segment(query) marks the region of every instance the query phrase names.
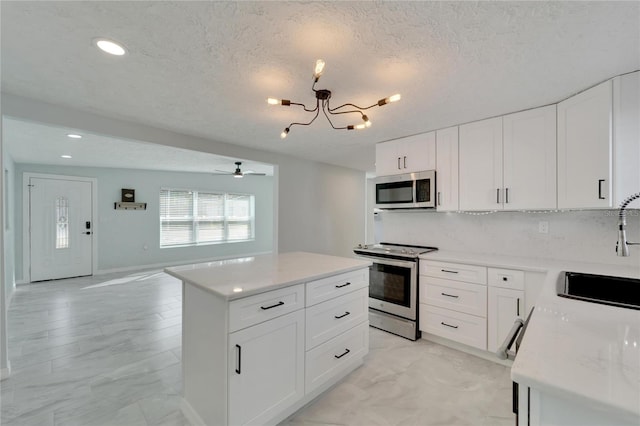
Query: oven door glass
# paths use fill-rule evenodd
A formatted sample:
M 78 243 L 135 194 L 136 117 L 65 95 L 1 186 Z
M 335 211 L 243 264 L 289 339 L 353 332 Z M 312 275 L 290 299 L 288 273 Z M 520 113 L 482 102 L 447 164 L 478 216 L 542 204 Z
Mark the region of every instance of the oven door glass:
M 370 278 L 369 297 L 397 305 L 403 306 L 407 308 L 411 306 L 411 277 L 413 272 L 411 268 L 375 263 L 370 268 Z
M 382 183 L 376 184 L 376 204 L 387 204 L 410 203 L 414 203 L 413 194 L 413 181 L 399 181 L 401 182 Z

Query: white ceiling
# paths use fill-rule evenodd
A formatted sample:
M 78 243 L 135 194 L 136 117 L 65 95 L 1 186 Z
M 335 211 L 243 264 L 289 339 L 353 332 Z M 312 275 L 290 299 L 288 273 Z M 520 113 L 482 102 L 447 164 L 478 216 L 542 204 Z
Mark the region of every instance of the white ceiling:
M 18 163 L 41 164 L 81 167 L 98 167 L 174 171 L 223 174 L 219 171 L 232 173 L 236 169 L 235 161 L 242 161 L 241 169 L 244 173 L 251 171 L 273 176 L 273 166 L 246 160 L 215 155 L 207 153 L 130 140 L 126 140 L 84 132 L 3 117 L 3 137 L 13 160 Z M 77 134 L 81 133 L 82 139 L 73 139 L 66 136 L 69 134 Z M 71 159 L 64 158 L 60 155 L 71 155 Z
M 367 170 L 373 170 L 373 145 L 382 141 L 555 102 L 610 77 L 640 68 L 640 2 L 572 2 L 566 1 L 504 2 L 194 2 L 105 1 L 47 2 L 3 1 L 1 5 L 2 91 L 13 94 L 219 141 Z M 288 138 L 282 141 L 278 135 L 289 122 L 309 119 L 298 107 L 267 106 L 266 97 L 281 97 L 308 104 L 315 100 L 310 89 L 315 59 L 323 58 L 327 65 L 318 87 L 332 90 L 334 105 L 350 102 L 366 106 L 398 91 L 403 97 L 400 102 L 369 110 L 373 126 L 365 131 L 333 131 L 322 115 L 309 127 L 293 127 Z M 129 53 L 123 57 L 109 57 L 92 46 L 92 39 L 99 36 L 112 38 L 124 43 Z M 20 137 L 14 131 L 4 137 Z

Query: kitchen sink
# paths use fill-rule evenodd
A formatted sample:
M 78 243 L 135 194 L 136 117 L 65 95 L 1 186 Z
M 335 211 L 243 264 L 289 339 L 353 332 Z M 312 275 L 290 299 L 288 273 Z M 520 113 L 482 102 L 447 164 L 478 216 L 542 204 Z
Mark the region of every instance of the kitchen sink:
M 615 306 L 640 310 L 640 279 L 589 274 L 573 272 L 566 272 L 560 276 L 557 285 L 557 290 L 558 296 Z

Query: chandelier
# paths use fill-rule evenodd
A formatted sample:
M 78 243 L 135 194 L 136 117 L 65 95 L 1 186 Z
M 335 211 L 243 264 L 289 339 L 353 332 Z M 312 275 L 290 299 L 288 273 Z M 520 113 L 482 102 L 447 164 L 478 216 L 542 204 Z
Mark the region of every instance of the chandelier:
M 307 126 L 313 123 L 319 115 L 321 110 L 333 129 L 340 130 L 360 130 L 371 126 L 371 122 L 364 111 L 377 106 L 382 106 L 401 99 L 401 94 L 396 94 L 386 98 L 381 99 L 372 105 L 365 107 L 361 107 L 351 103 L 346 103 L 337 107 L 331 108 L 330 103 L 332 92 L 326 89 L 316 89 L 315 86 L 323 72 L 325 63 L 322 59 L 318 59 L 314 70 L 312 90 L 315 94 L 316 100 L 315 108 L 311 109 L 303 104 L 284 99 L 267 98 L 267 102 L 271 105 L 276 105 L 289 106 L 294 105 L 301 106 L 305 112 L 316 113 L 309 122 L 293 122 L 288 125 L 281 134 L 281 138 L 286 138 L 292 126 L 296 125 Z M 342 114 L 359 114 L 362 121 L 362 123 L 340 127 L 336 127 L 329 116 Z

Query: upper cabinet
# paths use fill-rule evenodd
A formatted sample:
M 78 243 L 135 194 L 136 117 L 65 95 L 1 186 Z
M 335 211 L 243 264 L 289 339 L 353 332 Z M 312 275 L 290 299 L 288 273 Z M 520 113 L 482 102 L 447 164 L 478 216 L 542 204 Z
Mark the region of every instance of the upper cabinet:
M 503 168 L 504 210 L 556 209 L 556 166 L 556 106 L 552 105 L 503 116 Z
M 614 165 L 613 172 L 613 205 L 617 207 L 629 196 L 640 191 L 640 71 L 613 78 L 613 115 L 614 119 L 613 136 L 614 143 L 613 156 Z
M 558 208 L 580 208 L 613 207 L 612 191 L 612 81 L 610 80 L 559 103 L 557 111 L 558 121 Z
M 459 204 L 460 210 L 493 210 L 502 208 L 502 139 L 502 116 L 459 126 Z
M 436 206 L 438 211 L 459 211 L 458 180 L 459 169 L 458 164 L 458 126 L 436 131 L 436 179 L 437 191 Z
M 429 132 L 382 143 L 376 144 L 376 172 L 377 176 L 391 175 L 416 172 L 436 169 L 436 149 L 435 132 Z
M 460 126 L 460 210 L 503 210 L 556 209 L 556 106 L 552 105 Z

